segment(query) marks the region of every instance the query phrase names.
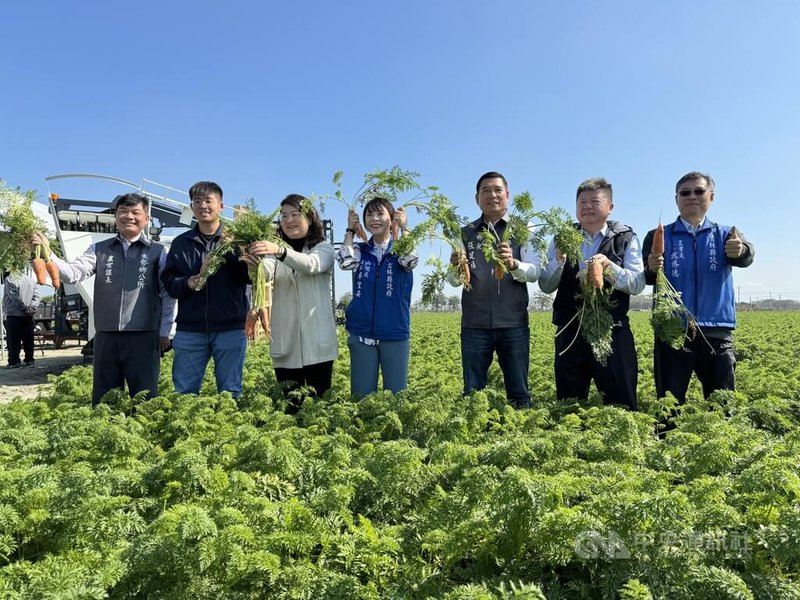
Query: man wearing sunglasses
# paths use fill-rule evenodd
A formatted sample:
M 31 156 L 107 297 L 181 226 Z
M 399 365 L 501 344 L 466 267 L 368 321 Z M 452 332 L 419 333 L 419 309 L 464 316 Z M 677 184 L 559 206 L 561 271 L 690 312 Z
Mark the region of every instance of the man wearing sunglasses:
M 647 284 L 655 285 L 657 271 L 662 268 L 668 280 L 681 295 L 682 301 L 697 321 L 699 332 L 689 332 L 682 348 L 676 349 L 656 339 L 654 349 L 654 372 L 657 395 L 663 398 L 669 391 L 680 403 L 684 403 L 692 372 L 696 373 L 706 398 L 714 391 L 720 389 L 733 390 L 735 362 L 732 334 L 736 324 L 732 267 L 748 267 L 754 260 L 754 247 L 734 228 L 717 224 L 705 217 L 714 200 L 714 179 L 709 175 L 693 171 L 680 178 L 676 185 L 676 201 L 680 217 L 674 222 L 664 226 L 664 254 L 651 253 L 655 230 L 648 232 L 643 244 L 643 253 L 647 258 L 645 274 Z

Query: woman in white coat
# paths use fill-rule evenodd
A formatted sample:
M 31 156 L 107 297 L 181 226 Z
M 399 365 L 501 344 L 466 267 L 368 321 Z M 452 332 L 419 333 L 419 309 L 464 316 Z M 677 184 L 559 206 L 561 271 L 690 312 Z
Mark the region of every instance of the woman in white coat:
M 267 281 L 272 281 L 273 285 L 270 353 L 277 380 L 282 383 L 286 394 L 300 386 L 311 386 L 317 396 L 321 396 L 331 387 L 333 363 L 338 354 L 337 334 L 331 299 L 331 283 L 334 261 L 334 247 L 325 240 L 323 226 L 318 213 L 309 200 L 299 194 L 291 194 L 281 201 L 279 237 L 286 242 L 285 248 L 269 241 L 259 241 L 249 246 L 250 253 L 263 258 L 266 267 Z M 299 404 L 291 404 L 286 412 L 297 412 Z

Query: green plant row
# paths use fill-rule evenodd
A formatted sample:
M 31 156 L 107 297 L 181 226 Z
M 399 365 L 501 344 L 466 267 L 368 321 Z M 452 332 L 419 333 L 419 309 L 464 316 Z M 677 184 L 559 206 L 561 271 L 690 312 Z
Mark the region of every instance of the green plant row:
M 653 399 L 648 357 L 653 341 L 647 313 L 633 316 L 642 369 L 639 414 L 601 405 L 596 395 L 583 403 L 556 403 L 552 378 L 552 328 L 545 314 L 533 315 L 531 385 L 535 408 L 519 412 L 506 404 L 497 367 L 493 365 L 487 390 L 461 396 L 458 315 L 418 314 L 413 319 L 410 387 L 400 394 L 379 393 L 357 402 L 348 396 L 346 354 L 337 361 L 332 394 L 320 400 L 307 399 L 296 417 L 286 415 L 264 344 L 248 350 L 243 398 L 212 394 L 212 379 L 199 397 L 170 394 L 170 359 L 164 361 L 161 396 L 149 401 L 118 396 L 95 410 L 90 409 L 91 372 L 79 366 L 54 379 L 54 386 L 36 401 L 14 401 L 0 408 L 0 598 L 357 598 L 469 599 L 800 598 L 800 372 L 795 341 L 799 333 L 795 315 L 742 315 L 737 340 L 739 391 L 718 393 L 705 402 L 694 384 L 674 430 L 662 439 L 655 435 L 654 419 L 671 404 Z

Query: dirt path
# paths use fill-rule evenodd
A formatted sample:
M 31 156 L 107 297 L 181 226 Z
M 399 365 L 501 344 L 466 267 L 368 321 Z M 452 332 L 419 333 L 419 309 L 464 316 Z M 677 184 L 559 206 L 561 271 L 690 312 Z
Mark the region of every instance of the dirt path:
M 75 342 L 68 341 L 60 350 L 56 350 L 50 345 L 44 345 L 44 354 L 37 348 L 35 354 L 35 366 L 29 368 L 7 369 L 5 361 L 0 367 L 0 402 L 8 402 L 18 396 L 27 399 L 37 398 L 40 386 L 48 384 L 47 374 L 59 374 L 73 366 L 83 364 L 82 347 Z

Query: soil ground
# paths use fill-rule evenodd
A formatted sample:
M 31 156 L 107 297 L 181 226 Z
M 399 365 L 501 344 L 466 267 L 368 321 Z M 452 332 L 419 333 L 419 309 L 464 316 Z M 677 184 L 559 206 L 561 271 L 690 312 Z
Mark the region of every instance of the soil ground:
M 61 349 L 56 350 L 52 344 L 45 344 L 41 349 L 37 346 L 35 352 L 35 366 L 26 368 L 6 369 L 7 356 L 0 367 L 0 402 L 8 402 L 17 396 L 27 399 L 33 399 L 38 396 L 40 387 L 44 385 L 48 386 L 48 374 L 59 375 L 71 367 L 83 364 L 83 356 L 81 352 L 83 345 L 79 346 L 77 341 L 66 341 Z

